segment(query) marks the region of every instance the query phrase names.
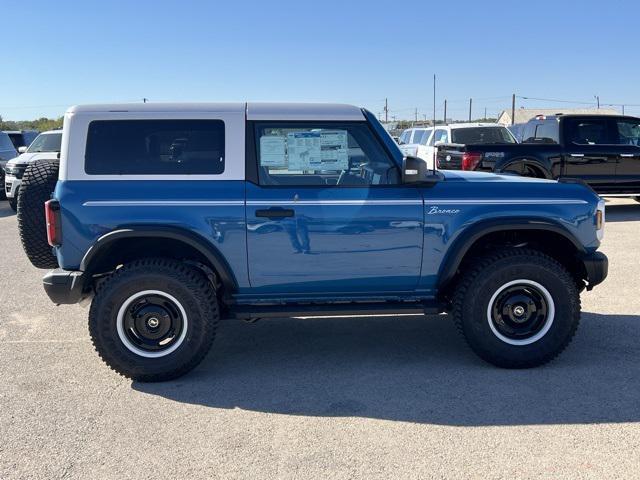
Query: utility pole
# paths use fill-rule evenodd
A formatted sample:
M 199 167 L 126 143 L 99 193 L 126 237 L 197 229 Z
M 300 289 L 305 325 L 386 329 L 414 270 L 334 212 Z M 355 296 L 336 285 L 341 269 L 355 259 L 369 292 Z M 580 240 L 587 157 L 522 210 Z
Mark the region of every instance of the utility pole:
M 487 109 L 485 106 L 484 111 L 484 117 L 483 117 L 486 122 L 487 118 Z
M 620 105 L 622 106 L 622 115 L 625 115 L 625 106 L 624 104 Z
M 447 101 L 445 98 L 444 103 L 444 114 L 443 118 L 445 126 L 447 123 Z
M 433 80 L 433 126 L 435 129 L 436 121 L 436 76 L 434 73 Z
M 415 111 L 415 123 L 419 122 L 418 121 L 418 110 L 416 106 Z
M 598 95 L 594 95 L 595 100 L 596 98 L 597 104 L 597 109 L 600 109 L 600 100 Z
M 514 125 L 515 121 L 515 105 L 516 97 L 515 93 L 513 94 L 512 95 L 512 99 L 511 118 L 511 125 Z
M 388 123 L 388 100 L 389 99 L 385 98 L 384 115 L 385 113 L 385 123 Z
M 469 122 L 471 122 L 472 116 L 472 98 L 470 98 L 469 103 Z
M 147 98 L 143 98 L 143 103 L 147 103 L 148 99 Z

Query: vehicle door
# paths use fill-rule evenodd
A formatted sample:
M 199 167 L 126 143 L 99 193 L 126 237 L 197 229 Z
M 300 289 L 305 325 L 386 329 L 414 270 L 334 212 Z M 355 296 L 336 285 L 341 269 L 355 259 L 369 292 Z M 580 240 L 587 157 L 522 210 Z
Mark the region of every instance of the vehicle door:
M 294 121 L 262 122 L 248 122 L 247 180 L 246 195 L 248 266 L 251 288 L 265 293 L 346 296 L 365 293 L 369 296 L 404 291 L 414 291 L 419 281 L 422 250 L 423 202 L 420 189 L 401 185 L 400 168 L 366 122 L 300 122 Z
M 579 117 L 574 118 L 568 117 L 563 119 L 564 145 L 564 171 L 563 176 L 582 179 L 600 192 L 615 190 L 616 165 L 624 148 L 616 144 L 613 137 L 615 122 L 613 118 L 605 116 L 583 118 Z
M 636 194 L 640 193 L 640 120 L 631 118 L 621 118 L 616 121 L 616 134 L 620 150 L 618 162 L 616 166 L 616 181 L 618 188 L 622 191 L 619 193 L 632 193 Z

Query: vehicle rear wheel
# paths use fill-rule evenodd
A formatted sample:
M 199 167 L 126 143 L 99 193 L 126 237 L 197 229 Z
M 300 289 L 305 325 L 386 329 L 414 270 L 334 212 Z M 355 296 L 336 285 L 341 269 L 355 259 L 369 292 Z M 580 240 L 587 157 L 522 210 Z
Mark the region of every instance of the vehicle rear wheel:
M 199 364 L 207 353 L 214 339 L 215 331 L 220 315 L 215 291 L 208 279 L 199 271 L 188 265 L 170 259 L 145 259 L 131 263 L 119 269 L 100 285 L 92 302 L 89 317 L 89 330 L 95 349 L 103 360 L 116 372 L 134 380 L 152 382 L 169 380 L 183 375 Z
M 471 264 L 463 274 L 455 292 L 453 302 L 453 317 L 457 327 L 473 351 L 487 362 L 503 368 L 529 368 L 545 364 L 561 353 L 571 341 L 578 327 L 580 316 L 580 297 L 574 280 L 568 271 L 554 259 L 536 250 L 512 248 L 480 258 Z
M 58 179 L 59 163 L 48 160 L 39 160 L 29 165 L 24 174 L 20 188 L 20 193 L 17 197 L 18 227 L 23 248 L 30 261 L 35 267 L 45 269 L 58 268 L 58 262 L 47 239 L 44 203 L 50 199 Z

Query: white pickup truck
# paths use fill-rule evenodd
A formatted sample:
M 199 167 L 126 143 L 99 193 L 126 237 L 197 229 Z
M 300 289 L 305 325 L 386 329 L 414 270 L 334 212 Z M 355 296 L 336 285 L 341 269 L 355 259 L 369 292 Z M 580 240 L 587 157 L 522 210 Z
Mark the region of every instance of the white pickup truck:
M 415 127 L 404 130 L 399 139 L 400 148 L 405 155 L 418 157 L 426 161 L 428 169 L 434 169 L 434 161 L 437 145 L 447 143 L 465 144 L 469 143 L 478 144 L 506 144 L 518 143 L 511 132 L 504 126 L 493 123 L 460 123 L 456 124 L 438 126 L 434 127 Z

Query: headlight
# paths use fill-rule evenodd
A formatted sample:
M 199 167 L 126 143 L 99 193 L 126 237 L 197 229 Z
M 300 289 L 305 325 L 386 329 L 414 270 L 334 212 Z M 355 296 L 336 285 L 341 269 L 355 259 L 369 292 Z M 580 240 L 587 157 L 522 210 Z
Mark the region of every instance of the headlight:
M 601 199 L 598 204 L 595 217 L 596 231 L 598 240 L 602 240 L 604 235 L 604 229 L 606 220 L 605 219 L 605 202 Z
M 19 169 L 18 167 L 11 165 L 6 165 L 4 169 L 7 174 L 11 174 L 13 175 L 17 173 L 18 173 Z

